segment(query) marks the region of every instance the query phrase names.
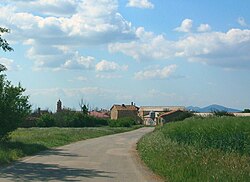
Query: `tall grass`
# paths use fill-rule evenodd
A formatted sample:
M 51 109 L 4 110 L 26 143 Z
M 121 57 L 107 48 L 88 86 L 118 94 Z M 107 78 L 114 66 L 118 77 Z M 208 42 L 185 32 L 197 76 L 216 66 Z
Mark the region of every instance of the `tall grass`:
M 153 171 L 163 177 L 167 181 L 239 181 L 250 181 L 250 162 L 249 147 L 250 125 L 250 118 L 241 118 L 223 117 L 217 118 L 213 117 L 204 119 L 198 118 L 193 118 L 187 119 L 182 122 L 171 123 L 167 124 L 142 138 L 137 146 L 142 159 Z
M 192 119 L 187 119 L 183 122 L 173 123 L 163 128 L 162 131 L 166 137 L 168 137 L 174 141 L 185 144 L 192 145 L 199 148 L 213 148 L 222 150 L 226 152 L 237 152 L 237 153 L 250 155 L 250 118 L 246 117 L 239 117 L 235 118 L 229 117 L 220 117 L 200 118 Z

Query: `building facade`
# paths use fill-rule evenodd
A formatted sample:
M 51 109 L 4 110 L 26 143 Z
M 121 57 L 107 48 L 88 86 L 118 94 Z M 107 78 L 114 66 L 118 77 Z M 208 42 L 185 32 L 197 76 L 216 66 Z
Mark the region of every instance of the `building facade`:
M 132 105 L 127 105 L 121 104 L 123 105 L 113 105 L 110 110 L 111 112 L 111 118 L 112 120 L 116 120 L 120 118 L 129 117 L 134 119 L 137 120 L 138 116 L 138 112 L 139 108 L 134 105 L 130 104 Z
M 184 111 L 186 110 L 184 106 L 141 106 L 139 110 L 139 117 L 143 120 L 143 124 L 146 125 L 157 125 L 158 118 L 162 113 L 172 111 Z M 153 111 L 155 116 L 153 119 L 150 115 Z

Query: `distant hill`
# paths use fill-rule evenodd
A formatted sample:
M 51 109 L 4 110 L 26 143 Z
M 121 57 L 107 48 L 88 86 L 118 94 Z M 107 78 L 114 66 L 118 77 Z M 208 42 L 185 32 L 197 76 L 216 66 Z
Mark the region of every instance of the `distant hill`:
M 187 110 L 198 112 L 208 112 L 219 111 L 234 112 L 241 112 L 241 110 L 230 108 L 225 107 L 220 105 L 212 104 L 214 105 L 210 105 L 206 107 L 200 108 L 201 107 L 197 107 L 191 106 L 187 107 L 186 106 Z

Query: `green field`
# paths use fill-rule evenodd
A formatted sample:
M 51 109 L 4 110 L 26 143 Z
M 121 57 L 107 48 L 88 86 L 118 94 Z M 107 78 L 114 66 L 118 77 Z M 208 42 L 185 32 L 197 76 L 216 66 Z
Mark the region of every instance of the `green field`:
M 31 128 L 25 129 L 23 128 L 19 129 L 12 133 L 10 141 L 5 143 L 0 143 L 0 165 L 6 164 L 25 156 L 34 154 L 40 151 L 49 149 L 50 148 L 56 147 L 64 145 L 81 140 L 103 136 L 123 132 L 130 131 L 141 126 L 134 126 L 132 127 L 104 127 L 82 128 Z
M 190 118 L 181 122 L 169 123 L 142 138 L 137 146 L 142 159 L 154 172 L 161 176 L 167 181 L 200 181 L 250 181 L 250 117 L 210 117 L 208 118 Z

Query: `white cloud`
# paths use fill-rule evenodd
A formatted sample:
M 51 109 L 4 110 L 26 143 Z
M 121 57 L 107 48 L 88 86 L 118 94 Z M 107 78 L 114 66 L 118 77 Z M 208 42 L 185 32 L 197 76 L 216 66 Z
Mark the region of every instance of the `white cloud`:
M 247 24 L 244 18 L 243 17 L 239 17 L 237 21 L 241 26 L 247 26 Z
M 201 24 L 197 29 L 198 32 L 207 32 L 211 30 L 211 29 L 210 25 L 206 24 Z
M 166 66 L 162 68 L 154 69 L 149 69 L 135 73 L 135 78 L 139 80 L 150 79 L 164 79 L 170 77 L 172 73 L 176 70 L 177 66 L 175 65 L 168 65 L 170 66 Z
M 226 32 L 206 32 L 201 34 L 197 33 L 190 34 L 175 41 L 167 40 L 165 36 L 161 35 L 156 35 L 151 32 L 147 32 L 142 28 L 138 28 L 136 32 L 138 40 L 129 42 L 121 43 L 115 43 L 109 45 L 109 52 L 121 52 L 136 59 L 141 61 L 148 60 L 167 60 L 178 57 L 188 59 L 186 60 L 200 62 L 211 65 L 218 66 L 225 68 L 246 68 L 250 69 L 250 30 L 246 29 L 245 30 L 237 29 L 231 29 Z
M 105 45 L 105 44 L 117 41 L 126 41 L 135 39 L 134 30 L 130 22 L 125 20 L 118 11 L 118 4 L 116 0 L 62 0 L 59 4 L 59 0 L 41 0 L 37 1 L 17 1 L 13 2 L 9 1 L 9 5 L 0 7 L 0 21 L 2 25 L 11 29 L 12 31 L 8 38 L 9 41 L 14 41 L 25 44 L 30 47 L 27 56 L 35 62 L 35 67 L 50 67 L 54 69 L 66 61 L 73 59 L 74 55 L 72 52 L 74 52 L 85 46 L 93 45 L 94 46 Z M 33 9 L 28 7 L 35 7 Z
M 136 35 L 138 39 L 137 41 L 134 41 L 122 43 L 115 43 L 109 44 L 109 51 L 112 52 L 120 52 L 124 53 L 124 54 L 132 57 L 136 60 L 150 60 L 154 59 L 157 60 L 162 59 L 166 59 L 170 58 L 173 54 L 174 48 L 174 42 L 169 41 L 162 35 L 155 35 L 155 34 L 151 32 L 146 32 L 143 27 L 139 27 L 136 31 Z
M 76 53 L 75 59 L 71 59 L 67 60 L 66 61 L 61 67 L 61 69 L 70 69 L 68 70 L 77 69 L 92 69 L 94 66 L 93 61 L 94 63 L 95 58 L 90 56 L 86 57 L 80 56 L 77 54 Z
M 14 64 L 14 61 L 11 59 L 0 57 L 0 64 L 4 65 L 7 69 L 7 70 L 12 71 L 17 71 L 21 70 L 21 66 L 19 65 Z
M 191 61 L 196 61 L 206 63 L 206 64 L 218 66 L 226 68 L 250 68 L 250 52 L 248 51 L 250 48 L 250 30 L 232 29 L 225 33 L 219 32 L 215 32 L 200 34 L 195 34 L 177 42 L 176 41 L 176 46 L 179 50 L 178 55 L 187 58 Z
M 77 6 L 77 0 L 5 0 L 7 1 L 9 5 L 18 7 L 18 10 L 21 11 L 31 13 L 40 12 L 38 13 L 44 15 L 49 16 L 70 16 L 76 12 Z
M 184 20 L 183 20 L 180 26 L 180 27 L 175 28 L 174 30 L 180 32 L 190 32 L 192 28 L 193 22 L 191 19 L 186 19 Z
M 154 8 L 154 4 L 152 3 L 148 0 L 129 0 L 127 4 L 127 7 L 131 7 L 144 8 L 152 8 L 150 9 Z
M 97 64 L 96 65 L 96 71 L 101 72 L 108 72 L 112 71 L 127 70 L 128 68 L 128 66 L 126 65 L 121 66 L 114 62 L 110 61 L 103 60 L 101 61 Z
M 116 74 L 105 73 L 107 74 L 102 73 L 104 74 L 98 74 L 97 73 L 96 78 L 105 79 L 109 79 L 120 78 L 123 76 Z
M 76 80 L 81 81 L 87 81 L 89 79 L 83 76 L 80 76 L 76 78 Z

